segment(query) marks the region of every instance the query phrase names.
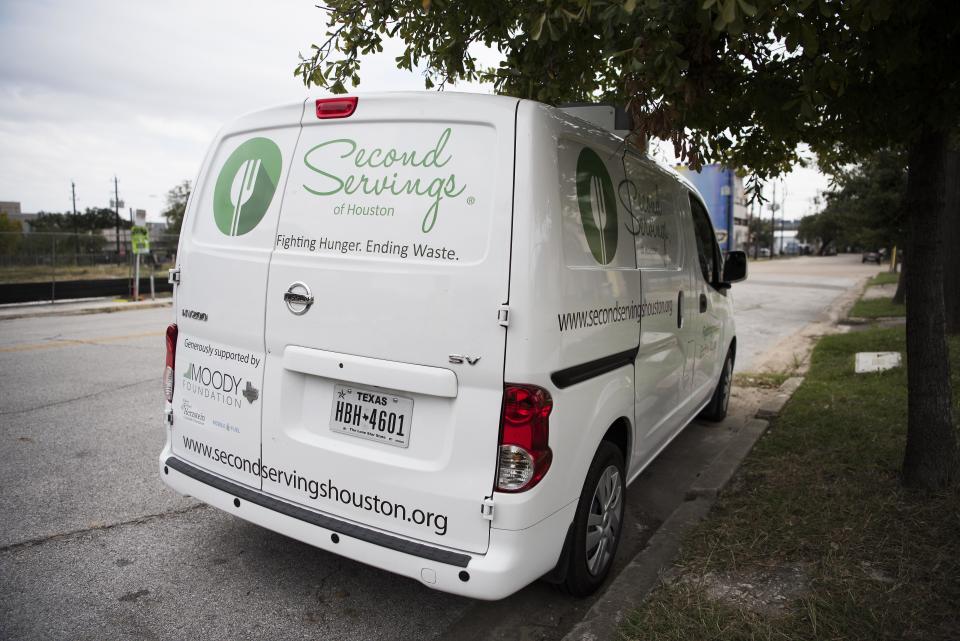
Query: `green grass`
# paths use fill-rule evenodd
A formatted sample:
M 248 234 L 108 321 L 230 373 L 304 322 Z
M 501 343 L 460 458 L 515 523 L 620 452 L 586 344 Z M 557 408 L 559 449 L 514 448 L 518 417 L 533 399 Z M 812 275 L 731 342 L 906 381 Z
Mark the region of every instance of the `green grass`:
M 857 301 L 851 310 L 849 315 L 853 317 L 864 318 L 899 317 L 905 316 L 905 305 L 894 304 L 891 299 L 883 298 L 879 299 L 861 299 Z
M 868 281 L 868 286 L 876 286 L 892 284 L 897 284 L 899 277 L 899 272 L 893 272 L 885 271 L 879 273 Z
M 49 282 L 54 278 L 58 281 L 114 278 L 130 278 L 131 269 L 128 264 L 104 264 L 102 265 L 57 265 L 55 270 L 49 265 L 9 266 L 0 268 L 0 283 Z M 157 277 L 166 276 L 169 265 L 158 265 L 154 272 Z M 142 261 L 141 266 L 141 275 L 145 277 L 149 275 L 154 268 Z
M 676 572 L 682 580 L 665 580 L 629 618 L 621 631 L 625 638 L 648 641 L 690 639 L 864 639 L 959 639 L 960 627 L 960 490 L 927 496 L 902 489 L 897 478 L 905 443 L 906 405 L 906 374 L 903 368 L 867 375 L 853 374 L 854 354 L 859 351 L 905 351 L 904 327 L 826 336 L 815 348 L 807 377 L 783 412 L 753 450 L 708 517 L 684 541 Z M 763 578 L 785 568 L 798 568 L 804 579 L 779 608 L 759 608 L 718 594 L 710 577 L 722 576 L 727 584 L 741 579 L 752 586 L 763 584 Z M 960 390 L 960 338 L 950 343 L 954 391 Z

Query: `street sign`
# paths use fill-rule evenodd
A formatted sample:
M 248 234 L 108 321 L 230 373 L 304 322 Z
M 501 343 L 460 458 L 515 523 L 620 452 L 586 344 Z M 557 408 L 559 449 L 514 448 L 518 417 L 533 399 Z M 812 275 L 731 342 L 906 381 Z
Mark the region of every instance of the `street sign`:
M 131 228 L 131 244 L 133 253 L 138 255 L 148 253 L 150 252 L 150 245 L 148 232 L 147 228 L 135 226 L 136 227 Z

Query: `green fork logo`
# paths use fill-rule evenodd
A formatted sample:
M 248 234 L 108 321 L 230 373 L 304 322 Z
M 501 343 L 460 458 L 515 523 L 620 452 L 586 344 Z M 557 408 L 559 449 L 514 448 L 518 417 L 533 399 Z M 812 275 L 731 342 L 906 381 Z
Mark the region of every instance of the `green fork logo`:
M 264 216 L 271 202 L 279 181 L 282 164 L 281 152 L 276 144 L 270 139 L 258 137 L 245 141 L 228 157 L 220 172 L 215 186 L 213 206 L 215 222 L 222 233 L 229 236 L 240 236 L 254 229 Z
M 585 147 L 581 150 L 577 161 L 576 188 L 581 221 L 590 251 L 599 264 L 604 265 L 611 263 L 616 253 L 618 236 L 617 208 L 612 180 L 603 161 L 592 149 Z

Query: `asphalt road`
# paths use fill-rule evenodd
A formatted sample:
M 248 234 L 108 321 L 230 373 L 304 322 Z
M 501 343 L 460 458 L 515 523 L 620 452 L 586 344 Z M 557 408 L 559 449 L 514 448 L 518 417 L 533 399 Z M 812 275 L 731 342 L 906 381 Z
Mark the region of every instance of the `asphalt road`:
M 0 576 L 0 638 L 5 639 L 337 639 L 558 639 L 581 618 L 592 601 L 572 599 L 539 582 L 498 603 L 478 602 L 433 591 L 416 582 L 329 554 L 247 523 L 169 491 L 158 478 L 156 460 L 164 438 L 160 379 L 163 357 L 162 331 L 171 316 L 169 308 L 119 313 L 0 321 Z M 858 257 L 802 259 L 752 267 L 752 280 L 735 287 L 741 342 L 740 369 L 780 339 L 818 317 L 832 300 L 861 277 Z M 626 537 L 618 555 L 618 568 L 625 564 L 683 499 L 687 489 L 753 410 L 749 397 L 735 397 L 730 420 L 718 426 L 693 423 L 629 489 Z
M 850 288 L 866 277 L 874 275 L 882 269 L 876 264 L 862 263 L 859 253 L 828 257 L 801 257 L 784 260 L 762 260 L 749 262 L 747 281 L 734 285 L 732 292 L 735 304 L 738 342 L 738 353 L 735 369 L 739 372 L 754 371 L 760 357 L 785 337 L 792 335 L 810 323 L 823 320 L 827 308 Z

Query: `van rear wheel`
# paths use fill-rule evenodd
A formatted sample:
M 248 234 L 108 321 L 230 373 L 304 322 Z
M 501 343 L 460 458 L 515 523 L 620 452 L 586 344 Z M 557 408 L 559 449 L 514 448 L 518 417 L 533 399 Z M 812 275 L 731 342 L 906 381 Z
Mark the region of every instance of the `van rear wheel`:
M 583 597 L 591 594 L 597 590 L 609 574 L 621 537 L 625 502 L 625 479 L 623 455 L 617 447 L 608 441 L 603 441 L 597 451 L 588 472 L 574 519 L 572 536 L 567 556 L 568 565 L 562 588 L 573 596 Z
M 700 417 L 708 421 L 717 422 L 724 420 L 727 414 L 732 387 L 734 360 L 734 356 L 732 352 L 728 352 L 727 356 L 724 362 L 722 372 L 716 388 L 710 402 L 701 413 Z

